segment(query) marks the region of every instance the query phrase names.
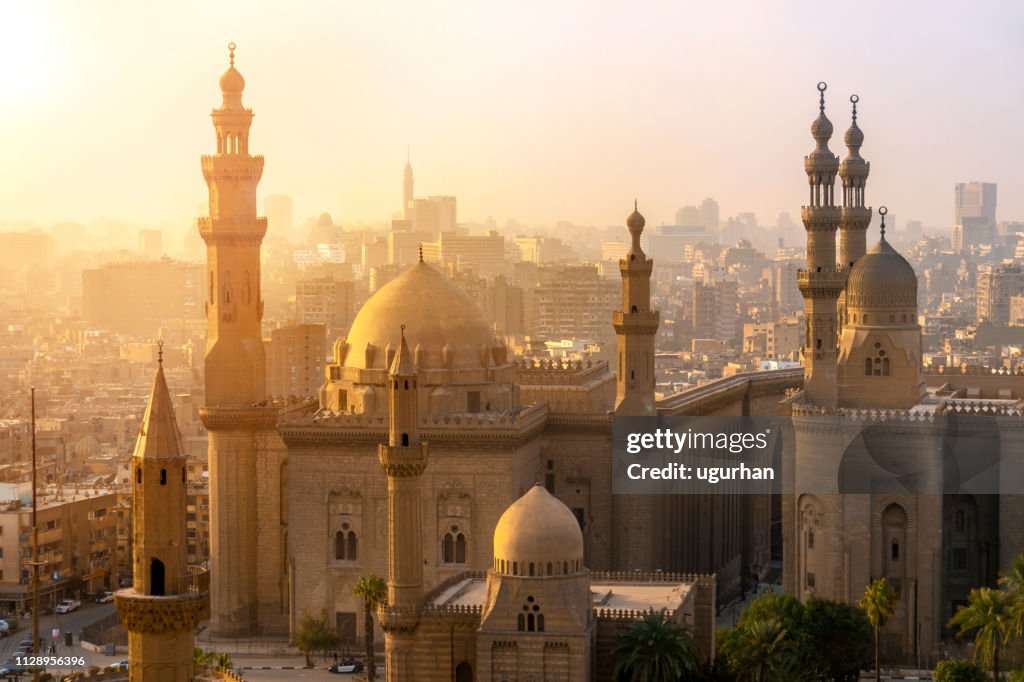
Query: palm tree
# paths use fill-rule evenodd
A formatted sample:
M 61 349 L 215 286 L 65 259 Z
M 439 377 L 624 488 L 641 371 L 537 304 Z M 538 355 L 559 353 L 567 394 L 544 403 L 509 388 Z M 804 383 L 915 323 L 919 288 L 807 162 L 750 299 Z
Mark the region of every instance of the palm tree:
M 777 618 L 754 620 L 738 631 L 736 637 L 728 641 L 728 645 L 723 647 L 723 652 L 728 658 L 740 682 L 771 682 L 782 679 L 800 679 L 796 669 L 798 660 L 796 644 L 788 636 L 788 631 Z
M 973 637 L 974 646 L 973 657 L 975 661 L 981 660 L 984 664 L 991 667 L 994 682 L 999 681 L 999 655 L 1001 647 L 1009 640 L 1012 634 L 1016 597 L 1011 594 L 1001 590 L 984 587 L 971 590 L 968 597 L 968 605 L 960 607 L 948 623 L 948 627 L 958 629 L 958 638 Z
M 1013 597 L 1013 603 L 1011 616 L 1010 633 L 1019 638 L 1024 638 L 1024 554 L 1015 557 L 1006 571 L 1002 573 L 999 579 L 999 585 Z
M 616 662 L 615 674 L 618 679 L 627 679 L 631 682 L 675 682 L 687 674 L 694 674 L 699 669 L 696 648 L 690 635 L 681 625 L 667 618 L 664 612 L 651 612 L 639 620 L 632 622 L 617 640 L 613 652 Z
M 220 670 L 224 671 L 229 670 L 232 666 L 232 660 L 230 654 L 226 653 L 215 653 L 213 661 L 214 665 Z
M 874 630 L 875 660 L 875 676 L 876 682 L 880 682 L 880 632 L 889 618 L 894 613 L 894 609 L 898 596 L 885 577 L 872 582 L 867 588 L 859 603 L 860 608 L 864 609 Z
M 386 601 L 387 595 L 387 588 L 385 582 L 373 573 L 368 576 L 361 577 L 353 589 L 353 594 L 363 599 L 364 605 L 364 625 L 367 667 L 367 682 L 374 682 L 376 670 L 374 651 L 374 631 L 373 614 L 378 606 Z

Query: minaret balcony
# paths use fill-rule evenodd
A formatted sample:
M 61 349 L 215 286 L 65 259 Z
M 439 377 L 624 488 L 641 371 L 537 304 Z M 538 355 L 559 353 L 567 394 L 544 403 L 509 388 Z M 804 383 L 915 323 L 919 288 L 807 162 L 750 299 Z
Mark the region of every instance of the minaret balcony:
M 660 311 L 640 311 L 634 312 L 614 311 L 612 318 L 613 325 L 617 334 L 629 333 L 640 334 L 652 334 L 656 333 L 659 326 L 660 318 Z
M 845 285 L 848 274 L 847 269 L 838 265 L 832 268 L 821 268 L 812 270 L 798 269 L 797 278 L 798 287 L 805 298 L 814 296 L 837 297 Z
M 421 475 L 427 466 L 428 460 L 428 449 L 425 440 L 408 446 L 401 446 L 379 445 L 379 462 L 388 477 L 409 477 Z
M 378 620 L 384 633 L 392 633 L 411 632 L 415 630 L 419 624 L 421 608 L 419 605 L 392 605 L 384 603 L 379 605 L 377 610 Z
M 199 234 L 207 244 L 251 244 L 260 245 L 267 231 L 267 219 L 256 217 L 240 223 L 221 218 L 202 217 L 198 219 Z
M 178 578 L 178 594 L 168 595 L 148 595 L 137 592 L 132 588 L 118 590 L 115 594 L 115 605 L 127 631 L 152 633 L 167 632 L 177 632 L 194 628 L 199 622 L 209 617 L 209 572 L 201 566 L 189 566 L 187 572 Z
M 842 211 L 840 207 L 836 206 L 803 206 L 801 209 L 801 218 L 806 230 L 828 231 L 837 229 L 841 219 Z
M 201 165 L 204 178 L 208 180 L 215 179 L 240 179 L 249 178 L 257 181 L 261 178 L 264 166 L 264 157 L 260 155 L 225 154 L 221 155 L 202 155 L 201 160 Z

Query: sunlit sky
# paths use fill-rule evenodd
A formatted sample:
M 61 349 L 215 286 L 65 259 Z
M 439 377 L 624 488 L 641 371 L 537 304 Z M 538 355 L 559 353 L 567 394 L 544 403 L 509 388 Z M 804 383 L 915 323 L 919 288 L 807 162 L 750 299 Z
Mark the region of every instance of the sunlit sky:
M 39 2 L 0 4 L 0 220 L 89 221 L 102 217 L 143 224 L 186 221 L 207 197 L 198 156 L 216 149 L 209 111 L 220 103 L 218 79 L 227 66 L 227 42 L 237 42 L 237 65 L 247 80 L 244 101 L 256 114 L 249 148 L 267 157 L 259 196 L 284 193 L 294 196 L 297 221 L 327 210 L 340 222 L 389 220 L 399 208 L 406 145 L 411 145 L 417 195 L 456 194 L 460 220 L 517 219 L 528 224 L 620 224 L 636 196 L 650 223 L 671 222 L 676 208 L 715 196 L 725 216 L 752 210 L 768 225 L 781 210 L 796 214 L 807 193 L 801 157 L 813 147 L 808 128 L 817 111 L 816 82 L 828 81 L 827 112 L 836 128 L 831 149 L 845 155 L 841 137 L 849 123 L 849 94 L 860 94 L 859 121 L 867 139 L 861 153 L 872 163 L 867 199 L 898 216 L 944 227 L 952 221 L 953 183 L 972 179 L 999 183 L 999 220 L 1024 219 L 1024 151 L 1023 3 L 881 2 L 574 2 L 348 2 Z

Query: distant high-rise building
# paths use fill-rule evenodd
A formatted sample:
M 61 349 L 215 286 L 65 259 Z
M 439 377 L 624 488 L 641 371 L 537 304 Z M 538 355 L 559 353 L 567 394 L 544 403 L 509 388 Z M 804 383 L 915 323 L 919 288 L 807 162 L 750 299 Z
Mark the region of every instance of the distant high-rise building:
M 956 183 L 955 190 L 954 223 L 952 233 L 952 243 L 954 250 L 965 251 L 982 244 L 992 243 L 995 234 L 996 220 L 997 187 L 995 183 L 969 182 L 971 183 Z
M 693 324 L 693 334 L 695 339 L 717 339 L 734 343 L 737 339 L 739 315 L 738 317 L 738 285 L 735 279 L 718 272 L 716 278 L 710 283 L 698 282 L 694 283 L 692 316 Z
M 169 320 L 202 318 L 204 311 L 205 288 L 203 265 L 196 263 L 185 263 L 164 258 L 158 261 L 137 261 L 108 264 L 100 268 L 82 270 L 82 315 L 90 324 L 116 331 L 138 334 L 151 334 Z
M 610 341 L 614 330 L 609 329 L 607 320 L 613 310 L 622 284 L 601 276 L 596 265 L 550 265 L 538 268 L 538 285 L 531 291 L 533 299 L 530 311 L 536 315 L 535 320 L 527 320 L 527 329 L 545 340 L 576 339 L 589 339 Z
M 355 303 L 354 282 L 338 280 L 332 277 L 315 277 L 308 279 L 301 279 L 296 282 L 296 310 L 298 322 L 302 324 L 320 324 L 324 325 L 330 338 L 335 338 L 347 332 L 355 313 Z
M 413 199 L 412 222 L 413 231 L 426 233 L 430 235 L 432 240 L 436 240 L 439 233 L 453 231 L 457 224 L 457 207 L 456 196 L 432 196 L 425 199 Z
M 404 220 L 411 220 L 411 214 L 414 198 L 414 180 L 411 162 L 407 151 L 407 162 L 404 169 L 403 182 L 403 193 L 402 214 Z
M 717 232 L 720 220 L 719 205 L 713 198 L 705 198 L 702 202 L 699 208 L 700 225 L 712 232 Z
M 139 230 L 138 237 L 138 251 L 142 254 L 149 257 L 158 258 L 163 254 L 163 250 L 162 239 L 163 235 L 160 230 L 147 229 Z
M 327 337 L 325 324 L 296 324 L 278 328 L 271 331 L 271 337 L 267 345 L 267 364 L 268 390 L 270 395 L 283 397 L 294 396 L 302 398 L 317 396 L 324 377 L 324 369 L 326 362 Z
M 268 224 L 267 238 L 281 240 L 294 240 L 294 216 L 293 200 L 290 196 L 281 194 L 267 196 L 264 200 L 264 211 Z
M 696 206 L 685 206 L 677 210 L 675 217 L 675 221 L 677 225 L 690 227 L 699 226 L 703 226 L 701 213 L 701 209 Z
M 977 272 L 976 298 L 977 322 L 988 322 L 999 325 L 1008 325 L 1010 320 L 1010 298 L 1024 293 L 1024 270 L 1019 266 L 1009 266 L 996 268 L 988 267 Z
M 548 263 L 577 260 L 578 256 L 573 249 L 558 238 L 550 237 L 524 237 L 520 236 L 515 238 L 515 244 L 519 250 L 523 261 L 535 263 Z

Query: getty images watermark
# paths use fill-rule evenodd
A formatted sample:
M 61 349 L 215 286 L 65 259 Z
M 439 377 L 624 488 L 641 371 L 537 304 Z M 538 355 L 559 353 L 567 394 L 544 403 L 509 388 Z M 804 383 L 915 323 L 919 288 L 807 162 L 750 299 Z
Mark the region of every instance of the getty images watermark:
M 948 414 L 902 415 L 853 413 L 847 414 L 789 417 L 614 417 L 612 459 L 613 493 L 620 494 L 1000 494 L 1024 494 L 1024 419 L 997 416 Z

